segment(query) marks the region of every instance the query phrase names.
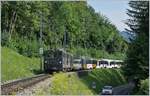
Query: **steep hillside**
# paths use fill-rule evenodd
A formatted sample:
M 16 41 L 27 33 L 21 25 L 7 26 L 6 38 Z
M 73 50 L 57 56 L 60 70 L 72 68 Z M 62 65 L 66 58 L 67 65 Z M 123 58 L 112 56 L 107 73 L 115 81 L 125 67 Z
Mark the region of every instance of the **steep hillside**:
M 107 17 L 99 13 L 95 12 L 95 11 L 92 7 L 87 4 L 87 1 L 73 2 L 72 1 L 68 2 L 60 2 L 56 1 L 52 2 L 40 2 L 42 1 L 36 2 L 18 2 L 14 1 L 13 3 L 5 1 L 2 5 L 2 46 L 7 46 L 12 49 L 16 49 L 19 53 L 25 56 L 38 56 L 38 52 L 39 46 L 41 46 L 39 41 L 40 35 L 41 34 L 39 30 L 43 29 L 42 34 L 42 42 L 44 46 L 42 47 L 46 50 L 47 49 L 52 49 L 65 47 L 68 51 L 69 52 L 73 50 L 74 48 L 80 51 L 77 52 L 81 53 L 83 51 L 79 49 L 89 49 L 92 51 L 85 51 L 83 55 L 87 54 L 88 55 L 93 58 L 97 58 L 98 57 L 103 58 L 103 56 L 96 56 L 92 54 L 98 53 L 95 51 L 102 51 L 111 55 L 111 54 L 116 55 L 116 53 L 118 54 L 125 53 L 127 49 L 127 45 L 123 38 L 120 36 L 116 27 Z M 40 22 L 41 20 L 39 12 L 41 11 L 43 15 L 42 18 L 42 22 Z M 16 22 L 11 23 L 14 18 L 16 18 Z M 16 17 L 12 14 L 16 12 Z M 11 26 L 6 26 L 8 22 Z M 78 54 L 74 52 L 75 54 L 79 55 L 81 54 Z M 43 23 L 43 27 L 41 26 Z M 14 32 L 10 32 L 10 30 L 12 31 Z M 12 28 L 14 29 L 9 29 Z
M 4 47 L 2 47 L 1 52 L 1 76 L 2 76 L 1 78 L 2 82 L 5 81 L 14 79 L 26 77 L 36 74 L 37 70 L 38 71 L 40 67 L 40 62 L 38 58 L 30 58 L 23 56 L 12 50 L 8 48 Z

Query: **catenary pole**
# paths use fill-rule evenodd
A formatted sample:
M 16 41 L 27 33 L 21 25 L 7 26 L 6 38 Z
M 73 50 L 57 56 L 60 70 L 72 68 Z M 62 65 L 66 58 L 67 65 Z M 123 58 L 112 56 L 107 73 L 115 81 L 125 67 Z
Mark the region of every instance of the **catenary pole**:
M 42 37 L 43 33 L 42 35 L 43 27 L 43 15 L 41 10 L 40 17 L 40 68 L 41 72 L 43 68 L 42 69 L 43 65 L 42 67 L 43 63 L 42 65 L 43 61 L 42 63 L 43 58 L 42 60 L 43 54 L 43 45 L 42 41 L 43 35 Z

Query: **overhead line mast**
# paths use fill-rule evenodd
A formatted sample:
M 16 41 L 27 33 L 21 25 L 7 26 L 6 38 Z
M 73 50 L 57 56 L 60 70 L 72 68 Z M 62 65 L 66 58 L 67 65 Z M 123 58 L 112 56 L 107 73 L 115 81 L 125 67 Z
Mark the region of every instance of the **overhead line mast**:
M 40 43 L 40 47 L 39 51 L 40 55 L 40 69 L 42 72 L 43 66 L 42 67 L 43 64 L 43 44 L 42 40 L 43 36 L 42 32 L 43 30 L 43 11 L 41 11 L 40 14 L 40 40 L 39 38 Z M 42 5 L 43 5 L 43 4 L 42 3 Z
M 65 27 L 64 38 L 64 45 L 63 43 L 64 47 L 63 45 L 65 52 L 66 50 L 66 42 L 67 38 L 66 40 L 67 36 L 66 37 L 67 34 L 66 29 L 66 25 Z

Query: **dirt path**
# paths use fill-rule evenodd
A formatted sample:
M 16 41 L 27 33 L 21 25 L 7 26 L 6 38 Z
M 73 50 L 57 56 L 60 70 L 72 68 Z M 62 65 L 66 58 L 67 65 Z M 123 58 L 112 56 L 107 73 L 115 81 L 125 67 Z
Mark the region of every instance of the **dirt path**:
M 129 95 L 132 91 L 135 86 L 134 83 L 130 83 L 128 84 L 122 85 L 114 88 L 113 91 L 113 95 Z

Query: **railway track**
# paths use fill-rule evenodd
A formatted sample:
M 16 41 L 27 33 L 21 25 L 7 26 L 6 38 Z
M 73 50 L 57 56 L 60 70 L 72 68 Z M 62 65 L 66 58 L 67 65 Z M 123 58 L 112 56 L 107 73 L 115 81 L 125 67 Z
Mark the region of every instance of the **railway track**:
M 31 77 L 20 79 L 12 81 L 6 82 L 2 84 L 1 85 L 1 95 L 13 95 L 17 93 L 19 91 L 29 87 L 39 82 L 51 77 L 53 75 L 51 74 L 52 75 L 48 74 L 41 74 L 39 75 L 38 75 Z M 77 72 L 79 76 L 83 75 L 87 75 L 87 72 L 92 70 L 77 70 L 79 71 L 75 71 L 65 72 L 68 73 L 73 72 Z
M 22 79 L 20 79 L 13 81 L 5 83 L 4 82 L 1 86 L 1 95 L 11 95 L 20 90 L 22 90 L 35 84 L 39 82 L 48 78 L 50 78 L 50 74 L 39 74 L 41 75 L 37 75 L 35 76 Z

